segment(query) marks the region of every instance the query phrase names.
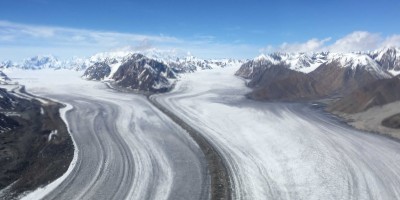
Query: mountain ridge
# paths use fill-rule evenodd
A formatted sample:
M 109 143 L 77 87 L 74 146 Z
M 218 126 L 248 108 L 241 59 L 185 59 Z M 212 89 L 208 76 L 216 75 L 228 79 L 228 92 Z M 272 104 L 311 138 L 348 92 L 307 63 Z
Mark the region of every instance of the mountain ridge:
M 354 92 L 370 87 L 377 88 L 383 88 L 382 84 L 387 84 L 386 82 L 400 73 L 400 68 L 397 63 L 400 63 L 400 49 L 393 47 L 380 49 L 368 52 L 338 53 L 323 52 L 317 53 L 275 53 L 267 55 L 261 55 L 243 64 L 235 74 L 243 78 L 247 79 L 247 86 L 254 89 L 246 96 L 258 100 L 282 100 L 287 101 L 310 100 L 318 100 L 326 98 L 338 98 L 343 100 L 336 103 L 338 104 L 346 104 L 333 106 L 331 110 L 337 109 L 344 112 L 353 110 L 339 109 L 353 101 L 358 103 L 357 95 L 353 95 Z M 380 98 L 379 105 L 383 105 L 397 98 Z M 393 87 L 385 93 L 398 93 L 400 88 Z M 366 106 L 356 111 L 362 111 L 370 107 Z M 370 96 L 373 96 L 378 94 L 377 92 L 371 92 Z

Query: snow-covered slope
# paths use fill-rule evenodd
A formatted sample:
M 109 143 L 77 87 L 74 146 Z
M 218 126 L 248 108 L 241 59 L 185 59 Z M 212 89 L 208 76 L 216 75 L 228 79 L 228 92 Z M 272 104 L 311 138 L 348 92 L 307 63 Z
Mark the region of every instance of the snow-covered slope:
M 273 55 L 278 61 L 284 63 L 288 65 L 290 69 L 301 72 L 305 73 L 309 73 L 313 71 L 323 63 L 327 61 L 329 53 L 327 52 L 322 52 L 318 53 L 314 53 L 310 54 L 304 53 L 277 53 Z
M 149 58 L 156 60 L 165 64 L 172 68 L 175 72 L 182 73 L 192 72 L 200 70 L 211 69 L 221 67 L 226 67 L 235 66 L 243 64 L 243 61 L 234 59 L 205 59 L 199 58 L 188 53 L 184 55 L 180 54 L 176 52 L 166 51 L 162 51 L 155 49 L 149 49 L 144 51 L 132 52 L 130 53 L 139 53 Z
M 384 78 L 390 78 L 399 74 L 400 74 L 400 50 L 397 48 L 385 48 L 370 52 L 342 53 L 319 52 L 317 53 L 284 53 L 280 52 L 276 53 L 272 53 L 267 55 L 263 54 L 243 64 L 236 74 L 245 78 L 251 78 L 255 76 L 255 74 L 265 71 L 266 69 L 276 65 L 283 66 L 289 69 L 308 74 L 315 70 L 323 64 L 335 63 L 340 68 L 350 68 L 353 70 L 361 69 L 366 70 L 372 73 L 376 73 L 377 76 Z
M 9 60 L 4 61 L 0 63 L 0 68 L 17 68 L 27 70 L 32 70 L 53 69 L 64 69 L 83 70 L 87 68 L 90 64 L 90 60 L 83 58 L 74 57 L 74 58 L 67 60 L 61 60 L 56 57 L 52 55 L 38 55 L 40 56 L 36 56 L 25 59 L 19 62 L 16 62 Z
M 400 74 L 400 49 L 398 48 L 392 47 L 389 47 L 374 51 L 369 54 L 377 63 L 379 63 L 383 70 L 385 70 L 395 76 Z
M 347 53 L 343 54 L 336 54 L 332 55 L 330 59 L 325 63 L 327 64 L 336 63 L 337 66 L 341 68 L 350 68 L 353 73 L 356 73 L 356 70 L 363 70 L 367 71 L 376 76 L 379 78 L 391 78 L 392 76 L 381 66 L 373 59 L 368 55 L 364 54 L 350 53 Z
M 15 66 L 15 64 L 10 60 L 7 60 L 0 62 L 0 67 L 1 69 L 8 68 Z
M 242 61 L 238 60 L 230 59 L 213 59 L 209 60 L 205 59 L 201 59 L 193 56 L 188 56 L 186 57 L 181 58 L 177 58 L 174 60 L 159 60 L 164 63 L 165 63 L 174 69 L 175 71 L 180 72 L 192 72 L 200 70 L 212 69 L 214 68 L 223 67 L 236 66 L 242 64 Z
M 20 67 L 24 69 L 34 69 L 32 70 L 39 69 L 54 68 L 58 68 L 62 66 L 63 63 L 53 56 L 51 55 L 47 55 L 45 56 L 37 56 L 27 59 L 24 60 L 23 63 L 21 63 Z
M 253 78 L 256 74 L 261 72 L 273 66 L 283 66 L 289 69 L 300 72 L 305 73 L 309 73 L 313 71 L 328 60 L 330 53 L 328 52 L 313 53 L 309 54 L 305 53 L 287 53 L 277 52 L 279 53 L 274 53 L 266 55 L 262 54 L 254 59 L 249 61 L 242 65 L 242 66 L 236 74 L 245 78 Z

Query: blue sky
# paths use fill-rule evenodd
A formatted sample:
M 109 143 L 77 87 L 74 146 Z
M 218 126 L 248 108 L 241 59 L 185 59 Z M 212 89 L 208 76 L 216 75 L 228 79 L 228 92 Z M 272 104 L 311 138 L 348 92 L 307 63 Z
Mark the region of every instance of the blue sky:
M 127 47 L 139 49 L 144 48 L 177 49 L 190 52 L 201 57 L 227 57 L 246 58 L 253 57 L 261 52 L 284 51 L 351 50 L 367 50 L 389 44 L 398 46 L 400 39 L 400 1 L 390 0 L 373 1 L 369 0 L 338 0 L 334 1 L 308 0 L 301 1 L 297 0 L 264 1 L 252 0 L 185 0 L 144 1 L 112 0 L 2 0 L 0 4 L 0 59 L 10 58 L 15 59 L 25 56 L 39 54 L 52 54 L 63 57 L 74 56 L 87 56 L 98 51 L 105 51 Z

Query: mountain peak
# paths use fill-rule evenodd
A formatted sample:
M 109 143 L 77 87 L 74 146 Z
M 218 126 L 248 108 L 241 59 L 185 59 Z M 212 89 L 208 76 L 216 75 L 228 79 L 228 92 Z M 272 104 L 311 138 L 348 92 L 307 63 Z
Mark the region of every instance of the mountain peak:
M 256 61 L 266 60 L 269 58 L 264 54 L 261 54 L 253 59 Z

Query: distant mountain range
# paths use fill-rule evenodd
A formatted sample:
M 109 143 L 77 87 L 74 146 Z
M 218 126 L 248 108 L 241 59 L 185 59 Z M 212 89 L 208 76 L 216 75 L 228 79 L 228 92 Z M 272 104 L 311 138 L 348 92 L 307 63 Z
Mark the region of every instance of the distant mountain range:
M 263 54 L 245 63 L 238 73 L 245 78 L 250 78 L 254 75 L 252 72 L 262 71 L 270 66 L 279 65 L 284 65 L 289 69 L 304 73 L 309 73 L 315 70 L 323 64 L 338 62 L 341 67 L 345 67 L 357 68 L 357 66 L 364 66 L 370 68 L 373 70 L 384 71 L 394 76 L 400 74 L 400 49 L 392 47 L 393 48 L 385 48 L 374 51 L 366 52 L 340 53 L 323 52 L 313 53 L 289 53 L 279 52 L 266 55 Z
M 296 54 L 280 53 L 275 53 L 268 55 L 262 55 L 243 64 L 235 74 L 248 80 L 247 85 L 254 89 L 248 96 L 251 98 L 261 100 L 281 100 L 286 101 L 313 100 L 336 97 L 343 98 L 342 101 L 336 102 L 331 108 L 350 113 L 362 111 L 373 105 L 369 102 L 379 99 L 378 105 L 383 105 L 393 101 L 400 100 L 400 95 L 389 95 L 399 93 L 400 87 L 384 87 L 381 85 L 388 85 L 397 83 L 398 79 L 394 77 L 400 74 L 400 49 L 396 48 L 386 48 L 369 52 L 341 53 L 332 53 L 328 52 L 314 53 L 300 53 Z M 362 102 L 365 104 L 355 109 L 349 102 Z M 385 98 L 376 98 L 382 88 L 385 88 Z M 372 92 L 365 88 L 371 88 Z
M 399 93 L 400 88 L 381 86 L 399 82 L 394 77 L 400 75 L 400 49 L 392 47 L 368 52 L 338 53 L 327 52 L 309 53 L 287 53 L 281 52 L 261 55 L 251 60 L 244 61 L 232 59 L 201 59 L 190 55 L 181 57 L 155 50 L 149 50 L 141 52 L 122 51 L 99 53 L 87 58 L 75 58 L 68 60 L 60 60 L 53 56 L 36 56 L 19 62 L 5 61 L 0 63 L 0 69 L 11 68 L 18 68 L 28 70 L 51 69 L 67 69 L 83 71 L 83 78 L 90 80 L 103 81 L 108 81 L 122 87 L 136 90 L 154 92 L 164 92 L 169 90 L 172 86 L 179 74 L 220 67 L 241 66 L 235 75 L 248 79 L 247 85 L 254 89 L 247 97 L 260 100 L 276 100 L 285 101 L 314 100 L 328 98 L 341 98 L 330 109 L 349 113 L 362 111 L 374 105 L 383 105 L 388 102 L 400 100 L 399 95 L 389 95 Z M 11 81 L 4 73 L 0 73 L 0 82 L 5 83 Z M 351 106 L 353 102 L 359 102 L 358 106 Z M 385 89 L 384 95 L 379 91 Z M 376 97 L 380 95 L 385 97 Z
M 71 69 L 82 70 L 86 68 L 90 63 L 90 60 L 85 59 L 81 58 L 74 58 L 70 60 L 60 60 L 54 56 L 52 55 L 45 55 L 41 56 L 36 56 L 22 60 L 21 62 L 16 62 L 9 60 L 5 60 L 7 61 L 0 62 L 0 69 L 11 68 L 17 68 L 29 70 L 52 69 Z
M 204 70 L 219 67 L 224 67 L 237 65 L 241 65 L 243 62 L 239 60 L 229 59 L 222 59 L 218 60 L 212 59 L 200 59 L 193 56 L 189 56 L 181 58 L 153 51 L 149 52 L 139 53 L 132 52 L 106 53 L 97 54 L 90 58 L 89 65 L 84 73 L 83 77 L 89 80 L 104 80 L 109 81 L 123 87 L 142 91 L 157 92 L 164 92 L 170 89 L 178 76 L 182 73 L 190 73 L 199 70 Z
M 210 69 L 218 67 L 237 66 L 243 64 L 243 61 L 232 59 L 202 59 L 189 55 L 182 57 L 177 56 L 157 50 L 151 49 L 139 53 L 132 51 L 120 51 L 99 53 L 87 58 L 75 58 L 68 60 L 60 60 L 55 57 L 50 55 L 46 56 L 37 56 L 26 59 L 20 62 L 5 61 L 0 63 L 0 69 L 11 68 L 17 68 L 27 70 L 56 69 L 69 69 L 73 70 L 84 71 L 83 78 L 90 80 L 105 81 L 109 81 L 125 88 L 154 92 L 164 92 L 171 88 L 177 76 L 182 73 L 189 73 L 201 70 Z
M 234 59 L 201 59 L 191 55 L 183 56 L 178 56 L 171 54 L 173 53 L 159 51 L 159 50 L 153 49 L 139 52 L 131 51 L 119 51 L 98 53 L 88 58 L 75 58 L 62 60 L 52 55 L 48 55 L 36 56 L 19 61 L 19 62 L 8 60 L 0 62 L 0 69 L 9 68 L 16 68 L 33 70 L 44 69 L 62 69 L 85 70 L 96 63 L 108 63 L 112 65 L 118 65 L 125 59 L 134 54 L 141 54 L 149 58 L 165 64 L 175 71 L 180 73 L 185 72 L 193 72 L 198 70 L 211 69 L 217 67 L 223 67 L 235 64 L 240 64 L 244 62 Z

